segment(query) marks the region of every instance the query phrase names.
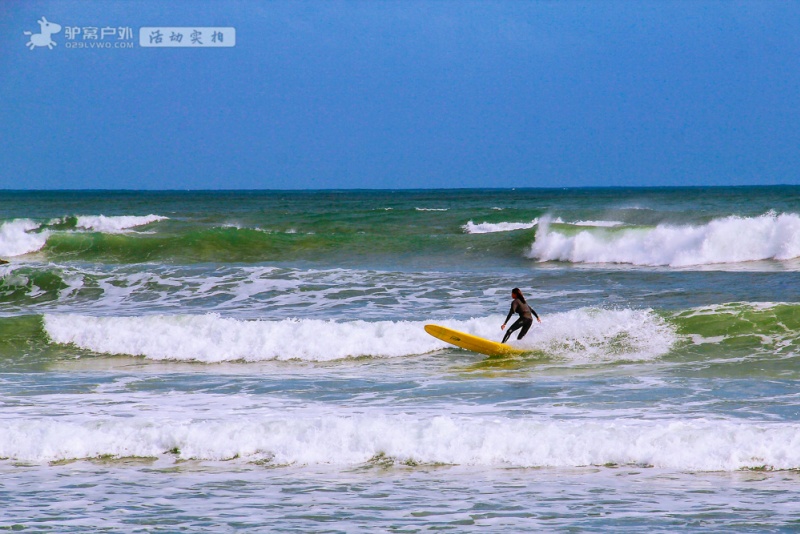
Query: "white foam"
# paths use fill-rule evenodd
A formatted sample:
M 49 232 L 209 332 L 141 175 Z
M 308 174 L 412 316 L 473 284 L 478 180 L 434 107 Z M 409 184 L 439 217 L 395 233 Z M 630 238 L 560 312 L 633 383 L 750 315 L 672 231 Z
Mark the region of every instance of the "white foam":
M 46 231 L 35 233 L 29 232 L 40 227 L 38 223 L 28 219 L 17 219 L 5 222 L 0 227 L 0 258 L 7 257 L 18 256 L 37 251 L 45 245 L 50 232 Z
M 151 214 L 144 216 L 106 216 L 102 215 L 90 216 L 77 216 L 77 227 L 80 228 L 105 233 L 119 233 L 132 228 L 168 219 L 167 217 Z
M 603 227 L 614 227 L 623 225 L 624 223 L 620 221 L 589 220 L 584 221 L 582 220 L 568 223 L 577 226 Z
M 382 321 L 378 322 L 355 321 L 343 323 L 313 319 L 270 321 L 246 321 L 221 317 L 215 314 L 179 316 L 102 317 L 50 314 L 45 316 L 45 328 L 52 341 L 59 343 L 72 343 L 79 347 L 101 353 L 138 355 L 158 360 L 168 359 L 213 362 L 244 360 L 249 361 L 297 359 L 315 361 L 324 361 L 363 356 L 394 357 L 425 353 L 437 350 L 443 344 L 423 332 L 423 323 Z
M 748 468 L 800 469 L 800 425 L 789 423 L 761 423 L 709 420 L 636 420 L 620 419 L 544 420 L 495 416 L 394 414 L 375 411 L 352 413 L 345 412 L 320 414 L 292 410 L 281 413 L 253 413 L 216 420 L 152 416 L 114 417 L 109 416 L 14 419 L 0 421 L 0 457 L 21 461 L 35 462 L 102 457 L 159 457 L 174 454 L 177 459 L 267 461 L 276 464 L 354 466 L 380 457 L 399 463 L 502 467 L 572 467 L 614 465 L 648 466 L 684 471 L 731 471 Z
M 464 316 L 480 316 L 496 310 L 496 302 L 464 289 L 465 285 L 473 284 L 473 280 L 443 272 L 415 272 L 411 273 L 350 269 L 280 269 L 262 266 L 218 266 L 211 273 L 205 265 L 179 266 L 155 263 L 131 265 L 74 265 L 68 263 L 46 267 L 54 270 L 65 281 L 69 276 L 81 287 L 76 292 L 64 291 L 58 301 L 42 301 L 33 305 L 37 310 L 58 311 L 99 315 L 138 315 L 142 313 L 171 313 L 178 309 L 188 307 L 199 313 L 216 312 L 240 318 L 279 319 L 295 316 L 322 319 L 344 316 L 342 311 L 357 310 L 358 318 L 376 320 L 415 317 L 442 316 L 442 299 Z M 309 307 L 309 296 L 313 294 L 314 305 Z M 376 287 L 381 289 L 377 298 Z M 28 280 L 18 285 L 28 285 Z
M 782 214 L 768 213 L 762 216 L 748 218 L 733 216 L 713 220 L 706 225 L 690 226 L 659 225 L 654 228 L 628 229 L 610 232 L 602 230 L 582 231 L 574 235 L 567 235 L 550 229 L 548 220 L 543 218 L 538 227 L 535 240 L 529 252 L 530 257 L 543 261 L 566 261 L 576 263 L 623 263 L 654 266 L 681 266 L 704 265 L 764 260 L 785 260 L 800 257 L 800 216 L 793 214 Z
M 424 332 L 424 321 L 362 321 L 340 322 L 311 319 L 258 320 L 252 321 L 221 317 L 217 314 L 199 315 L 174 315 L 127 317 L 99 317 L 69 314 L 49 314 L 44 317 L 45 328 L 52 341 L 76 346 L 99 353 L 136 355 L 158 360 L 199 361 L 203 362 L 285 360 L 325 361 L 364 356 L 391 358 L 423 354 L 449 346 Z M 528 350 L 545 352 L 548 356 L 578 362 L 598 362 L 654 359 L 668 352 L 677 337 L 672 328 L 650 310 L 615 310 L 581 309 L 546 316 L 542 325 L 536 325 L 523 341 L 512 340 L 512 344 Z M 500 339 L 502 316 L 436 322 L 446 326 L 490 339 Z
M 420 208 L 418 207 L 414 209 L 417 211 L 435 211 L 442 212 L 450 210 L 447 208 Z
M 476 224 L 471 220 L 461 227 L 467 234 L 477 234 L 512 231 L 516 230 L 533 228 L 538 223 L 538 219 L 535 219 L 529 222 L 524 222 L 520 223 L 510 222 L 491 223 L 485 222 Z

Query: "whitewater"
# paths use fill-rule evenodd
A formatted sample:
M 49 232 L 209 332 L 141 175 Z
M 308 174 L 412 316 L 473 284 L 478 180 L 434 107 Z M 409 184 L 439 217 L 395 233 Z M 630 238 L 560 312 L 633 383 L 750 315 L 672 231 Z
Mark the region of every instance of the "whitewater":
M 447 344 L 428 335 L 423 329 L 425 321 L 358 321 L 340 322 L 309 319 L 286 319 L 279 321 L 244 321 L 217 315 L 183 316 L 102 317 L 48 314 L 44 318 L 45 330 L 52 342 L 71 345 L 101 353 L 144 356 L 151 359 L 169 359 L 201 362 L 284 360 L 326 361 L 362 357 L 393 358 L 425 354 L 447 348 Z M 512 342 L 513 346 L 526 350 L 546 352 L 552 357 L 587 361 L 652 359 L 666 353 L 677 338 L 673 330 L 649 310 L 614 310 L 580 309 L 549 316 L 548 328 L 535 331 L 524 340 Z M 484 337 L 496 337 L 497 321 L 488 317 L 457 321 L 440 321 L 442 325 Z M 305 332 L 315 332 L 314 336 L 301 336 Z
M 530 257 L 543 261 L 566 261 L 576 263 L 621 263 L 652 266 L 666 265 L 675 267 L 701 265 L 733 264 L 762 260 L 791 260 L 800 256 L 800 216 L 794 213 L 778 214 L 771 212 L 757 217 L 726 216 L 701 225 L 678 225 L 660 224 L 655 227 L 630 228 L 620 231 L 581 231 L 577 233 L 560 232 L 550 226 L 550 220 L 543 220 L 539 226 L 535 240 L 528 253 Z

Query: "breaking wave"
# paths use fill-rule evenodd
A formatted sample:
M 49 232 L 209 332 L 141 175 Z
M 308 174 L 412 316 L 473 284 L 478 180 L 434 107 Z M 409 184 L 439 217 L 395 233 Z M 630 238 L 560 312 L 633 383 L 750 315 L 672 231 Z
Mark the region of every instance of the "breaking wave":
M 514 231 L 517 230 L 534 228 L 539 222 L 539 218 L 535 218 L 529 222 L 507 222 L 491 223 L 489 222 L 477 223 L 471 220 L 461 227 L 466 234 L 479 234 Z M 608 228 L 620 226 L 626 224 L 620 221 L 590 220 L 582 220 L 571 222 L 566 222 L 560 217 L 555 219 L 549 218 L 542 218 L 542 222 L 548 222 L 575 226 Z
M 9 257 L 22 255 L 36 251 L 40 249 L 45 245 L 49 232 L 31 233 L 41 226 L 37 223 L 28 219 L 17 219 L 12 221 L 4 222 L 0 227 L 0 257 Z
M 474 416 L 364 413 L 323 414 L 302 412 L 285 414 L 256 413 L 220 420 L 175 419 L 167 417 L 87 417 L 16 419 L 0 422 L 0 457 L 31 462 L 117 457 L 156 457 L 172 455 L 178 459 L 255 461 L 278 465 L 331 465 L 352 466 L 376 461 L 409 465 L 435 464 L 501 467 L 569 467 L 630 465 L 690 471 L 731 471 L 743 469 L 800 469 L 800 424 L 693 420 L 614 420 L 596 419 L 563 421 Z
M 135 227 L 141 226 L 167 219 L 167 217 L 152 214 L 144 216 L 71 216 L 52 220 L 46 223 L 39 223 L 29 219 L 16 219 L 0 224 L 0 257 L 8 257 L 19 256 L 40 250 L 47 244 L 48 238 L 56 232 L 65 233 L 77 231 L 91 231 L 105 233 L 120 233 Z
M 543 218 L 539 223 L 535 240 L 528 253 L 529 257 L 543 261 L 563 261 L 575 263 L 622 263 L 646 266 L 690 266 L 720 264 L 764 260 L 787 260 L 800 257 L 800 216 L 793 214 L 776 214 L 771 212 L 758 217 L 731 216 L 713 220 L 703 225 L 672 225 L 662 224 L 655 227 L 583 230 L 576 233 L 551 228 L 552 221 Z
M 168 219 L 167 217 L 151 214 L 144 216 L 106 216 L 102 215 L 94 216 L 77 216 L 76 227 L 82 229 L 91 230 L 104 233 L 118 233 L 136 227 Z
M 206 362 L 284 360 L 328 361 L 366 356 L 384 358 L 418 355 L 442 349 L 450 346 L 424 333 L 424 321 L 363 321 L 341 322 L 312 319 L 257 320 L 251 321 L 222 317 L 216 314 L 198 315 L 156 315 L 133 317 L 101 317 L 67 314 L 48 314 L 44 316 L 45 330 L 54 343 L 69 344 L 99 353 L 135 355 L 157 360 L 177 360 Z M 614 310 L 581 309 L 547 316 L 545 325 L 534 328 L 523 341 L 513 341 L 517 346 L 527 350 L 544 352 L 549 356 L 579 362 L 603 362 L 653 359 L 667 353 L 677 338 L 673 328 L 654 312 L 647 310 Z M 491 339 L 500 338 L 500 318 L 487 317 L 458 321 L 441 321 L 444 325 Z
M 471 220 L 469 221 L 462 227 L 465 232 L 469 234 L 477 234 L 503 232 L 533 228 L 538 223 L 538 219 L 535 219 L 529 222 L 517 223 L 508 222 L 492 223 L 485 222 L 476 224 Z

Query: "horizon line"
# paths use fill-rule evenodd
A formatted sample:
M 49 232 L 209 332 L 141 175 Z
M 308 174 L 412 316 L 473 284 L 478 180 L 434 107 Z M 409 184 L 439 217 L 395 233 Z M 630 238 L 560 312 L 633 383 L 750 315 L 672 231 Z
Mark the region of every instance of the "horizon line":
M 800 184 L 790 184 L 709 185 L 642 185 L 638 186 L 624 185 L 594 186 L 564 186 L 510 187 L 453 187 L 389 188 L 278 188 L 182 188 L 151 189 L 105 188 L 72 188 L 58 189 L 54 188 L 28 189 L 22 189 L 0 188 L 0 193 L 34 193 L 57 192 L 117 192 L 121 193 L 172 192 L 278 192 L 291 193 L 314 192 L 384 192 L 401 191 L 405 192 L 424 191 L 522 191 L 545 190 L 549 191 L 564 190 L 586 190 L 663 189 L 727 189 L 800 187 Z

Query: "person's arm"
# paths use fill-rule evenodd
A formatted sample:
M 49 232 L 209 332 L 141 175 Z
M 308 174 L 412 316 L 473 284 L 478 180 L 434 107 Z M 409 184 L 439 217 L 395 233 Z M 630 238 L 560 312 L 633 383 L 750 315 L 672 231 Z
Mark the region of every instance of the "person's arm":
M 518 300 L 514 300 L 511 305 L 510 310 L 503 324 L 504 327 L 515 312 L 515 308 Z
M 529 306 L 530 311 L 532 312 L 533 316 L 535 316 L 536 320 L 541 323 L 541 320 L 536 312 L 533 308 Z

